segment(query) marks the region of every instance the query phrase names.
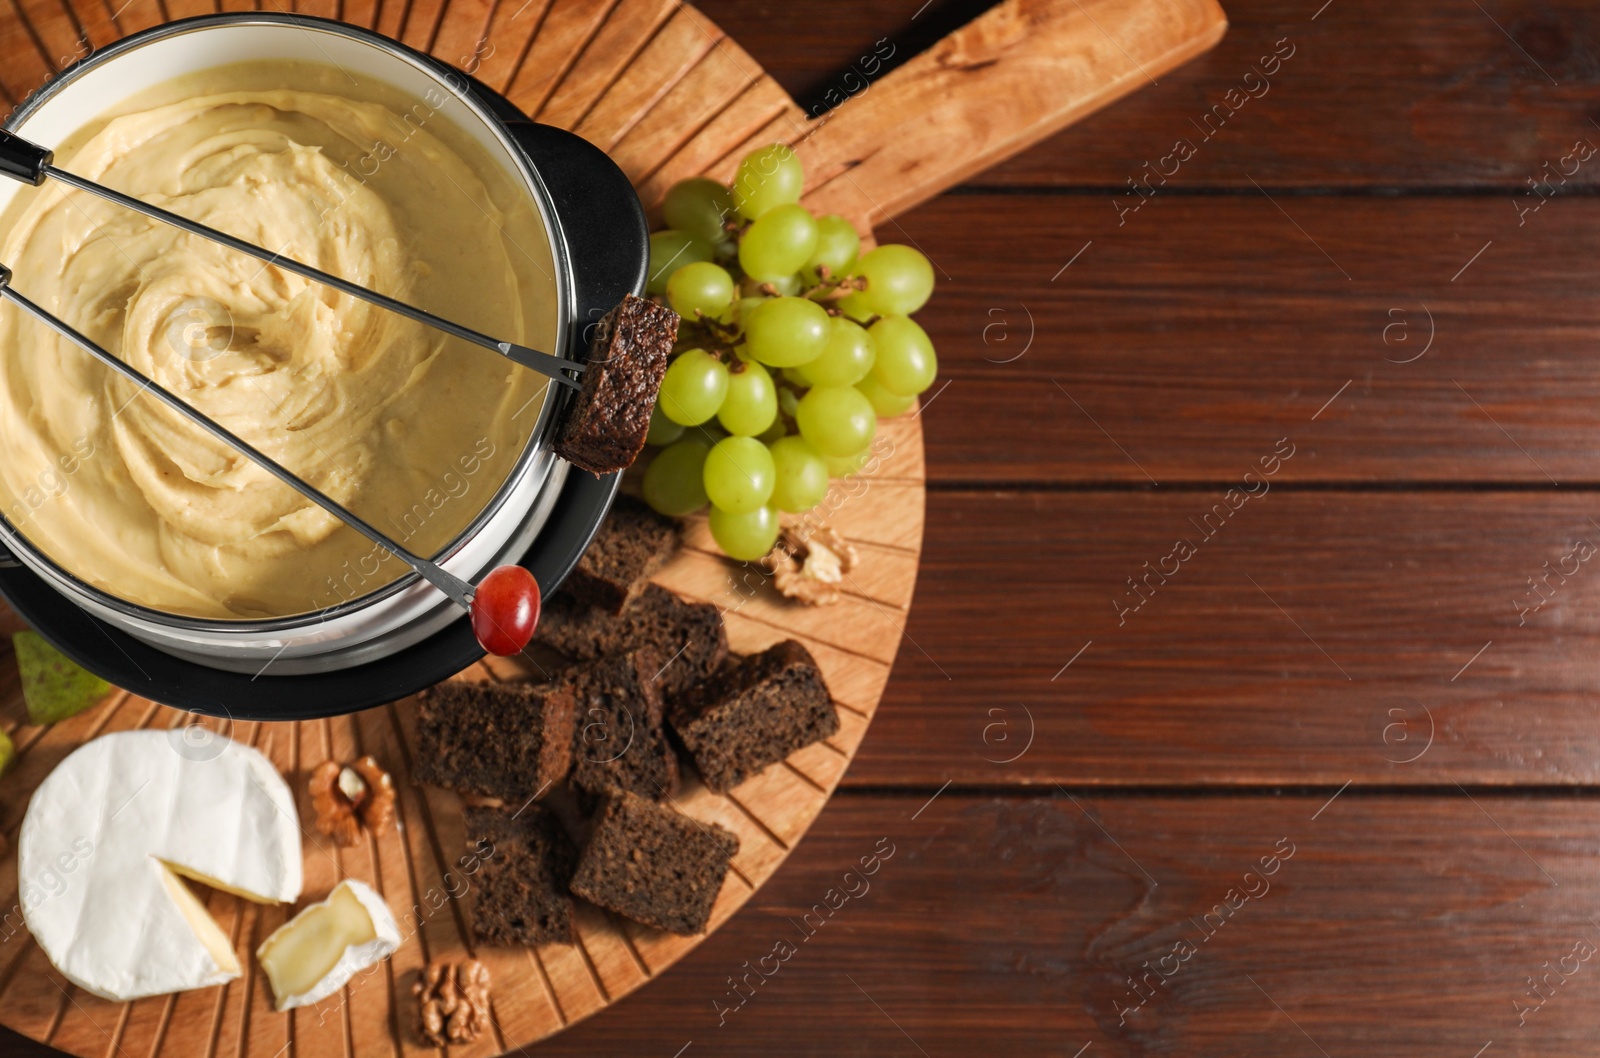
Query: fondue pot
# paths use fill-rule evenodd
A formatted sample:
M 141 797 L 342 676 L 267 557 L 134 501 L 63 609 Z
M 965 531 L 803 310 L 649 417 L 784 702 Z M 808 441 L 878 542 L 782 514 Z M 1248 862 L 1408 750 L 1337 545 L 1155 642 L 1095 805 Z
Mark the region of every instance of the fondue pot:
M 560 347 L 548 351 L 583 362 L 592 324 L 629 294 L 642 294 L 649 253 L 645 215 L 627 179 L 603 153 L 574 134 L 533 123 L 495 92 L 442 63 L 367 30 L 307 16 L 241 12 L 194 18 L 136 33 L 58 74 L 11 115 L 4 128 L 48 147 L 102 114 L 111 103 L 182 75 L 246 61 L 285 60 L 327 64 L 389 85 L 408 96 L 430 100 L 440 114 L 479 145 L 528 195 L 549 241 Z M 285 720 L 331 715 L 396 700 L 445 679 L 484 654 L 466 619 L 447 597 L 413 573 L 336 606 L 295 616 L 247 620 L 216 620 L 177 615 L 134 604 L 86 583 L 33 546 L 16 527 L 0 517 L 0 593 L 32 626 L 75 662 L 133 693 L 180 709 L 238 719 Z M 554 430 L 572 400 L 562 387 L 548 385 L 528 444 L 501 487 L 479 515 L 434 558 L 438 566 L 471 584 L 506 562 L 525 566 L 548 594 L 567 576 L 596 532 L 617 490 L 620 474 L 596 477 L 560 461 L 550 449 Z M 0 210 L 25 188 L 0 183 Z

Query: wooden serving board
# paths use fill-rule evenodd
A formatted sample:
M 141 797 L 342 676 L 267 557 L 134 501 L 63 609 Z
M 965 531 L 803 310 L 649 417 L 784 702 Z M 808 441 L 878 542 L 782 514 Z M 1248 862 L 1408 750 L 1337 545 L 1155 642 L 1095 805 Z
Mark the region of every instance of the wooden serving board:
M 832 112 L 808 117 L 740 47 L 694 8 L 663 0 L 305 0 L 294 9 L 372 27 L 471 72 L 538 120 L 573 129 L 613 155 L 652 207 L 678 179 L 705 173 L 726 180 L 745 151 L 777 140 L 794 144 L 807 168 L 807 204 L 816 212 L 838 212 L 869 229 L 1159 76 L 1216 43 L 1227 26 L 1216 0 L 1008 0 L 869 87 L 870 60 L 840 77 Z M 27 726 L 14 665 L 0 660 L 0 721 L 17 745 L 18 759 L 0 781 L 0 908 L 17 902 L 14 840 L 33 789 L 63 757 L 88 739 L 114 731 L 197 723 L 259 748 L 284 771 L 309 821 L 306 775 L 321 761 L 373 754 L 397 779 L 399 825 L 344 851 L 307 829 L 303 904 L 321 898 L 341 877 L 361 878 L 381 892 L 401 922 L 405 943 L 390 961 L 319 1006 L 278 1015 L 252 955 L 257 943 L 298 908 L 258 906 L 221 893 L 203 893 L 211 912 L 235 940 L 245 975 L 226 986 L 117 1005 L 86 994 L 60 977 L 22 927 L 20 913 L 0 914 L 0 1023 L 77 1056 L 362 1056 L 432 1052 L 415 1032 L 411 984 L 427 961 L 475 954 L 493 973 L 493 1032 L 450 1054 L 487 1056 L 529 1044 L 601 1009 L 661 972 L 697 944 L 580 905 L 576 945 L 471 951 L 460 800 L 454 794 L 410 782 L 411 702 L 327 720 L 269 725 L 198 718 L 119 692 L 94 709 L 49 729 Z M 827 521 L 859 546 L 863 560 L 838 605 L 815 610 L 782 600 L 763 578 L 718 556 L 702 520 L 690 520 L 686 547 L 655 579 L 679 593 L 724 607 L 732 648 L 749 653 L 791 636 L 804 641 L 821 664 L 843 721 L 839 733 L 719 797 L 691 781 L 673 803 L 679 811 L 733 829 L 742 845 L 711 918 L 715 930 L 773 873 L 819 812 L 858 749 L 900 646 L 916 576 L 923 529 L 924 475 L 920 410 L 882 424 L 883 456 L 872 473 L 829 494 Z M 9 0 L 0 7 L 0 103 L 7 111 L 57 70 L 137 29 L 218 10 L 287 10 L 276 0 Z M 464 671 L 458 679 L 497 680 L 524 676 L 519 664 L 497 661 Z

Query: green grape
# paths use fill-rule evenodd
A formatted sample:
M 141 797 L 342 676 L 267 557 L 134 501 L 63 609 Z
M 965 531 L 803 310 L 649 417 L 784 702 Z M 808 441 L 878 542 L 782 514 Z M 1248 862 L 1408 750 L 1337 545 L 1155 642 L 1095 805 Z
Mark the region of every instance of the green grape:
M 915 396 L 903 396 L 885 389 L 872 373 L 855 383 L 855 388 L 866 396 L 879 418 L 891 418 L 907 411 L 915 401 Z
M 763 506 L 747 513 L 733 513 L 714 507 L 710 511 L 709 526 L 715 541 L 729 557 L 741 561 L 757 561 L 770 552 L 776 542 L 780 526 L 779 514 L 771 506 Z
M 654 457 L 643 475 L 642 486 L 643 497 L 652 509 L 664 515 L 678 517 L 691 514 L 705 507 L 709 501 L 703 485 L 703 468 L 711 446 L 700 439 L 686 438 L 665 448 Z
M 834 317 L 830 319 L 828 340 L 823 352 L 818 358 L 795 370 L 803 377 L 805 385 L 836 386 L 852 385 L 872 371 L 876 356 L 876 345 L 873 335 L 853 321 L 842 317 Z
M 828 468 L 823 459 L 803 437 L 787 436 L 774 441 L 769 446 L 775 468 L 775 482 L 771 500 L 772 504 L 781 510 L 796 513 L 808 511 L 822 501 L 827 491 L 829 478 Z
M 667 295 L 672 308 L 684 319 L 693 320 L 697 318 L 697 313 L 709 318 L 718 318 L 727 311 L 733 300 L 734 286 L 732 278 L 727 271 L 715 264 L 707 262 L 694 262 L 677 269 L 668 280 Z
M 853 269 L 854 274 L 867 279 L 867 288 L 859 293 L 863 305 L 879 315 L 908 315 L 917 311 L 926 303 L 934 287 L 934 276 L 931 264 L 925 256 L 912 247 L 892 244 L 878 247 L 861 258 Z
M 773 492 L 775 473 L 773 458 L 764 444 L 752 437 L 735 436 L 722 439 L 711 448 L 703 467 L 703 481 L 706 493 L 714 507 L 729 513 L 747 513 L 765 505 Z
M 724 400 L 728 386 L 728 370 L 717 357 L 700 349 L 692 349 L 680 355 L 669 364 L 661 385 L 658 403 L 666 417 L 680 425 L 695 426 L 705 422 L 713 416 Z
M 665 293 L 671 275 L 677 270 L 690 263 L 712 261 L 713 254 L 711 246 L 705 242 L 682 232 L 668 230 L 650 235 L 649 263 L 646 293 L 659 294 Z
M 714 445 L 719 441 L 729 436 L 714 419 L 705 424 L 692 428 L 693 433 L 686 435 L 697 437 L 709 445 Z
M 924 330 L 915 321 L 903 316 L 885 316 L 872 326 L 869 333 L 876 344 L 878 355 L 872 367 L 872 375 L 884 389 L 900 395 L 914 396 L 926 391 L 937 375 L 937 360 L 933 344 Z
M 781 377 L 792 386 L 802 390 L 810 388 L 812 384 L 799 368 L 782 368 Z
M 864 293 L 854 292 L 835 302 L 835 307 L 845 316 L 855 321 L 863 324 L 879 315 L 871 306 Z
M 751 225 L 741 238 L 739 249 L 739 263 L 746 274 L 763 282 L 775 282 L 795 274 L 806 264 L 816 247 L 818 239 L 817 223 L 810 213 L 801 206 L 790 204 L 770 209 Z
M 831 277 L 836 278 L 848 274 L 848 270 L 856 261 L 860 244 L 859 236 L 850 221 L 839 215 L 825 215 L 816 219 L 818 236 L 815 250 L 805 265 L 802 274 L 807 284 L 813 284 L 820 281 L 819 266 L 827 266 Z
M 747 276 L 741 282 L 741 293 L 748 296 L 797 296 L 803 288 L 800 277 L 796 274 L 787 276 L 771 281 L 763 281 Z M 769 286 L 777 292 L 773 295 L 768 295 L 761 287 Z
M 738 365 L 741 370 L 730 370 L 727 394 L 717 414 L 718 421 L 730 434 L 738 436 L 756 436 L 766 430 L 776 418 L 778 406 L 776 388 L 767 370 L 760 364 L 752 361 Z
M 798 366 L 809 362 L 821 354 L 827 341 L 829 320 L 826 310 L 814 302 L 802 298 L 787 296 L 770 299 L 756 309 L 745 323 L 745 335 L 750 354 L 757 360 L 769 366 L 780 367 Z
M 757 439 L 770 446 L 787 435 L 787 429 L 782 417 L 775 417 L 773 423 L 762 433 L 757 435 Z
M 870 446 L 857 452 L 842 457 L 828 456 L 823 458 L 831 476 L 836 478 L 840 478 L 859 473 L 874 455 Z
M 798 202 L 803 189 L 804 179 L 803 166 L 792 148 L 783 144 L 775 144 L 751 153 L 744 158 L 738 167 L 731 191 L 734 204 L 742 217 L 755 220 L 774 207 Z
M 669 189 L 663 204 L 663 217 L 669 228 L 687 233 L 709 244 L 718 244 L 726 238 L 725 222 L 734 215 L 732 197 L 727 188 L 713 180 L 702 178 L 694 178 L 677 182 Z
M 810 390 L 799 402 L 796 418 L 802 436 L 823 456 L 842 456 L 857 452 L 869 444 L 876 432 L 876 417 L 870 401 L 864 394 L 849 386 L 827 387 L 820 386 Z
M 755 308 L 768 299 L 764 296 L 741 296 L 733 300 L 728 311 L 722 316 L 722 322 L 731 325 L 742 325 L 749 315 Z M 741 358 L 747 358 L 741 351 Z M 742 350 L 744 346 L 740 346 L 737 351 Z
M 784 416 L 793 419 L 797 415 L 800 396 L 794 389 L 787 387 L 781 387 L 778 392 L 779 407 Z
M 647 444 L 659 447 L 668 445 L 680 439 L 685 430 L 684 426 L 668 419 L 658 403 L 652 410 L 651 417 L 646 439 Z

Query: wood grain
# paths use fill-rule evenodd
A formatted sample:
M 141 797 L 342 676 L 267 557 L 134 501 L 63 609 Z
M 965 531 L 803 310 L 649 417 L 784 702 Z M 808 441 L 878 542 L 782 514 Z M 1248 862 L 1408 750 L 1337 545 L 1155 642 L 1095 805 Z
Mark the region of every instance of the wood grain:
M 939 349 L 943 388 L 926 414 L 932 480 L 956 483 L 1113 482 L 1141 485 L 1234 480 L 1277 437 L 1290 434 L 1308 453 L 1284 469 L 1286 479 L 1323 482 L 1496 481 L 1546 487 L 1594 484 L 1600 467 L 1593 458 L 1600 380 L 1589 339 L 1600 322 L 1584 251 L 1600 230 L 1600 206 L 1590 197 L 1557 198 L 1521 225 L 1509 197 L 1268 197 L 1252 190 L 1250 196 L 1152 198 L 1119 227 L 1114 196 L 949 196 L 902 217 L 881 237 L 921 245 L 946 277 L 920 318 Z
M 1600 742 L 1594 711 L 1600 582 L 1577 556 L 1600 543 L 1591 496 L 1566 493 L 1270 491 L 1241 505 L 1221 487 L 1178 492 L 932 492 L 917 595 L 940 604 L 913 608 L 879 719 L 846 782 L 865 786 L 1060 782 L 1158 786 L 1339 784 L 1596 784 Z M 1179 539 L 1196 547 L 1186 562 L 1172 556 Z
M 1045 1055 L 1179 1056 L 1471 1055 L 1492 1040 L 1488 1054 L 1571 1058 L 1592 1053 L 1595 960 L 1584 962 L 1520 1028 L 1513 1005 L 1548 960 L 1554 966 L 1581 940 L 1600 945 L 1590 901 L 1591 851 L 1600 834 L 1587 803 L 1477 791 L 1394 798 L 1327 791 L 1263 799 L 1096 796 L 1058 791 L 984 796 L 954 788 L 935 798 L 842 792 L 831 801 L 815 832 L 740 915 L 615 1015 L 593 1019 L 540 1046 L 541 1055 L 672 1054 L 692 1041 L 688 1054 Z M 1185 939 L 1196 949 L 1142 1006 L 1128 983 Z M 1231 898 L 1240 905 L 1207 942 L 1197 921 Z M 768 977 L 756 969 L 781 941 L 794 949 Z M 1261 859 L 1276 856 L 1275 872 L 1262 878 Z M 1119 1025 L 1118 1003 L 1136 1009 Z
M 1592 959 L 1519 1026 L 1530 978 L 1597 935 L 1593 915 L 1593 621 L 1586 567 L 1522 626 L 1512 600 L 1591 527 L 1595 324 L 1587 261 L 1596 217 L 1581 195 L 1554 198 L 1520 227 L 1512 195 L 1594 129 L 1595 12 L 1575 0 L 1486 0 L 1481 4 L 1232 0 L 1229 33 L 1214 51 L 878 232 L 928 249 L 945 280 L 925 314 L 950 384 L 926 411 L 930 520 L 919 594 L 895 665 L 851 665 L 837 745 L 790 763 L 822 782 L 866 725 L 851 705 L 884 697 L 869 740 L 809 835 L 743 910 L 647 989 L 539 1046 L 538 1054 L 858 1054 L 1199 1055 L 1579 1056 L 1594 1053 Z M 901 42 L 899 62 L 984 6 L 979 0 L 761 4 L 705 0 L 696 5 L 729 34 L 611 148 L 648 197 L 794 125 L 847 66 L 885 37 Z M 1286 433 L 1300 446 L 1272 486 L 1120 628 L 1109 596 Z M 1275 41 L 1297 46 L 1266 95 L 1248 102 L 1122 227 L 1112 199 L 1192 129 Z M 1297 854 L 1176 977 L 1118 1025 L 1131 976 L 1162 955 L 1287 835 Z M 147 1054 L 161 1034 L 166 1005 L 122 1007 L 42 997 L 40 1019 L 97 1053 Z M 898 854 L 726 1022 L 732 982 L 819 904 L 884 836 Z M 553 0 L 496 5 L 480 75 L 507 86 Z M 0 33 L 0 89 L 15 100 L 39 81 L 45 60 L 31 39 Z M 714 818 L 744 835 L 743 871 L 786 853 L 731 801 Z M 589 962 L 534 972 L 572 986 L 574 1020 L 606 1004 Z M 753 648 L 778 633 L 750 604 L 729 618 L 735 642 Z M 245 1021 L 266 1055 L 287 1044 L 279 1018 Z M 0 663 L 0 720 L 22 745 L 45 735 L 17 725 Z M 522 1023 L 537 1034 L 564 1015 L 530 1002 Z M 1418 350 L 1428 306 L 1439 340 L 1422 360 L 1395 364 Z M 646 965 L 677 942 L 632 937 Z M 407 4 L 383 2 L 377 18 L 396 34 Z M 155 20 L 156 0 L 136 0 L 118 18 Z M 1291 616 L 1357 678 L 1343 681 Z M 1419 745 L 1431 714 L 1437 736 L 1422 758 L 1400 765 Z M 853 608 L 864 617 L 883 589 L 868 583 Z M 1096 642 L 1052 684 L 1049 679 L 1088 638 Z M 1582 193 L 1598 171 L 1588 164 L 1569 181 Z M 888 546 L 861 577 L 899 561 Z M 1294 224 L 1353 275 L 1347 282 Z
M 1600 35 L 1595 8 L 1582 0 L 1485 0 L 1479 5 L 1433 0 L 1393 4 L 1377 0 L 1316 0 L 1236 0 L 1226 5 L 1230 30 L 1214 50 L 1145 86 L 1139 93 L 975 178 L 984 187 L 1048 187 L 1072 191 L 1121 188 L 1185 136 L 1201 149 L 1174 180 L 1172 190 L 1205 193 L 1220 188 L 1254 192 L 1251 179 L 1269 188 L 1518 191 L 1583 137 L 1600 146 L 1591 104 L 1600 74 L 1593 43 Z M 765 69 L 806 107 L 824 106 L 849 69 L 881 39 L 896 46 L 894 62 L 903 62 L 988 5 L 979 0 L 887 0 L 857 6 L 810 0 L 786 4 L 781 15 L 770 5 L 704 0 L 699 4 L 737 40 L 771 43 L 759 54 Z M 1281 41 L 1296 51 L 1271 73 L 1262 61 Z M 1571 177 L 1570 186 L 1593 188 L 1600 170 L 1587 165 Z M 1227 102 L 1253 95 L 1242 107 Z
M 704 939 L 666 937 L 585 906 L 578 910 L 576 945 L 474 953 L 468 924 L 471 895 L 459 798 L 410 784 L 411 711 L 404 704 L 349 717 L 282 725 L 204 723 L 214 731 L 261 745 L 295 789 L 301 819 L 312 818 L 305 780 L 315 765 L 371 752 L 395 775 L 400 792 L 397 827 L 346 850 L 307 830 L 304 903 L 320 899 L 344 877 L 368 881 L 400 913 L 404 940 L 395 955 L 320 1005 L 277 1014 L 252 952 L 296 908 L 254 907 L 223 893 L 201 894 L 250 972 L 223 987 L 114 1005 L 80 993 L 60 977 L 22 931 L 0 953 L 0 1018 L 12 1029 L 77 1054 L 264 1055 L 416 1054 L 429 1050 L 416 1035 L 410 987 L 428 961 L 480 954 L 490 962 L 495 979 L 493 1032 L 451 1054 L 490 1055 L 546 1037 L 616 1001 L 672 965 Z M 700 13 L 663 0 L 578 5 L 557 0 L 531 10 L 526 40 L 494 41 L 490 36 L 530 11 L 526 4 L 505 17 L 497 4 L 411 0 L 403 10 L 356 8 L 354 17 L 384 25 L 408 43 L 504 84 L 523 107 L 549 121 L 570 126 L 620 155 L 646 193 L 668 174 L 687 175 L 721 164 L 794 107 L 743 53 Z M 847 600 L 827 616 L 758 595 L 760 579 L 716 556 L 702 523 L 691 527 L 689 547 L 659 575 L 662 583 L 725 608 L 735 648 L 752 652 L 794 635 L 811 644 L 844 716 L 838 735 L 718 796 L 690 777 L 673 806 L 693 817 L 716 820 L 741 835 L 742 847 L 712 915 L 712 929 L 724 922 L 766 881 L 800 840 L 860 746 L 895 656 L 914 584 L 922 518 L 921 422 L 909 417 L 885 424 L 870 486 L 877 502 L 867 505 L 847 482 L 834 523 L 883 558 L 860 583 L 872 596 Z M 185 724 L 192 718 L 120 694 L 100 708 L 41 732 L 10 722 L 19 753 L 0 799 L 0 830 L 14 842 L 27 792 L 74 746 L 104 730 Z M 29 27 L 47 48 L 60 44 L 68 22 L 81 34 L 80 10 L 29 0 Z M 21 712 L 14 670 L 6 676 L 3 712 L 16 719 Z M 330 0 L 302 0 L 297 9 L 329 17 L 342 10 Z M 0 888 L 16 889 L 15 857 L 0 864 Z M 491 66 L 501 42 L 519 50 L 516 64 Z M 512 673 L 478 666 L 461 678 L 505 678 Z M 929 193 L 952 177 L 931 175 Z
M 809 177 L 805 201 L 814 212 L 843 214 L 863 229 L 873 228 L 937 193 L 982 171 L 1124 95 L 1156 83 L 1157 77 L 1210 49 L 1222 36 L 1228 24 L 1216 0 L 1172 0 L 1160 5 L 1129 4 L 1116 0 L 1040 0 L 999 5 L 868 87 L 860 77 L 842 79 L 841 105 L 808 126 L 796 147 Z M 844 96 L 862 90 L 861 105 L 852 106 Z

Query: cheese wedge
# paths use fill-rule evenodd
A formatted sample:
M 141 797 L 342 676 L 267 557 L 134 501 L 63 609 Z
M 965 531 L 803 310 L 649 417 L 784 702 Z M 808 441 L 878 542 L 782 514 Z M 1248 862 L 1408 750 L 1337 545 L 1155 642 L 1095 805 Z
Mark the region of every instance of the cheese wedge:
M 394 917 L 380 896 L 360 880 L 346 880 L 336 886 L 325 901 L 310 905 L 268 937 L 257 950 L 258 959 L 271 984 L 279 1011 L 316 1003 L 342 988 L 356 973 L 389 957 L 400 945 L 400 937 Z
M 300 834 L 293 796 L 276 768 L 256 750 L 220 737 L 196 744 L 188 730 L 119 732 L 90 741 L 63 760 L 33 793 L 18 842 L 19 898 L 29 931 L 63 976 L 94 995 L 118 1001 L 220 984 L 241 973 L 231 942 L 183 880 L 187 878 L 260 903 L 296 900 L 302 885 Z

